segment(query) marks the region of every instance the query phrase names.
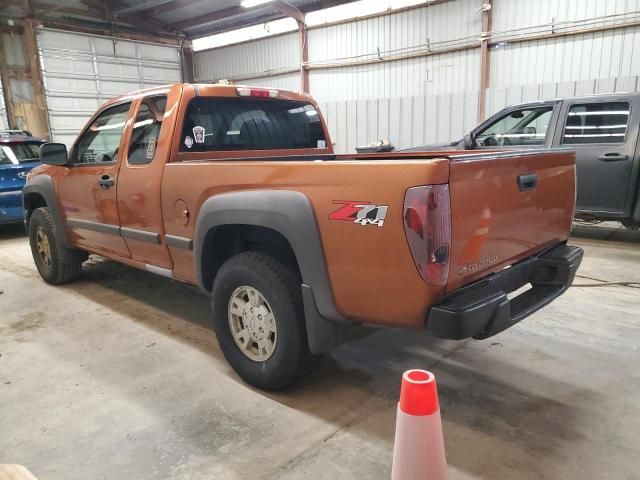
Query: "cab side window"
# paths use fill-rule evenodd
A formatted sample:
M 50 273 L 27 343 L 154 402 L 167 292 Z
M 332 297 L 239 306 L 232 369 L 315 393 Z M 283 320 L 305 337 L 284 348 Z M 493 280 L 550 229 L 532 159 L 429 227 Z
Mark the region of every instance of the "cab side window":
M 152 162 L 155 154 L 157 142 L 162 124 L 168 98 L 164 95 L 144 98 L 140 105 L 134 122 L 128 154 L 128 163 L 132 165 L 143 165 Z
M 131 103 L 129 102 L 109 108 L 103 112 L 96 118 L 82 135 L 78 141 L 74 156 L 74 163 L 79 164 L 91 164 L 112 162 L 116 162 L 118 158 L 120 140 L 127 120 Z
M 630 105 L 626 102 L 609 102 L 605 103 L 584 104 L 571 106 L 568 113 L 562 141 L 563 144 L 577 145 L 582 144 L 619 144 L 625 142 L 626 135 L 630 112 Z
M 476 141 L 479 147 L 486 147 L 520 145 L 544 145 L 553 110 L 552 106 L 527 108 L 514 111 L 499 119 L 487 127 L 476 135 Z

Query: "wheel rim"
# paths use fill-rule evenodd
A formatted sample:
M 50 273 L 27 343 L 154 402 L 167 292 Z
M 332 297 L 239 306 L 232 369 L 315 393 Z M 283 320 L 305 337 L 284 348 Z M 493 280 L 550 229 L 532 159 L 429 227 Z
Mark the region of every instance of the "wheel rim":
M 236 344 L 242 353 L 252 360 L 261 362 L 269 359 L 275 350 L 277 339 L 277 326 L 273 311 L 265 298 L 257 289 L 247 286 L 240 286 L 232 293 L 228 307 L 228 319 L 231 333 Z
M 51 249 L 50 245 L 49 240 L 42 226 L 38 226 L 36 233 L 36 242 L 38 253 L 42 261 L 45 266 L 50 267 L 51 265 Z

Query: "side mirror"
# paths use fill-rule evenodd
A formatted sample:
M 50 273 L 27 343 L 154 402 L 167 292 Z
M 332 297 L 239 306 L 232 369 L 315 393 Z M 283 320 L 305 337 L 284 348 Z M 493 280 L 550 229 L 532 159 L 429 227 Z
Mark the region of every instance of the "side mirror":
M 476 142 L 475 136 L 473 132 L 470 132 L 464 136 L 463 142 L 464 148 L 465 150 L 469 150 L 473 149 L 477 147 Z
M 70 167 L 73 165 L 68 156 L 66 145 L 59 143 L 46 143 L 40 146 L 40 161 L 45 164 L 52 165 Z

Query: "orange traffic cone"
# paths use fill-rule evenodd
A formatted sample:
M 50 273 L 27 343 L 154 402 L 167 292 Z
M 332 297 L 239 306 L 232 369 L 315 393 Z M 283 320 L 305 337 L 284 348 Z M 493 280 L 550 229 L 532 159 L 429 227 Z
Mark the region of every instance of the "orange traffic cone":
M 433 374 L 427 371 L 415 369 L 406 371 L 403 375 L 400 398 L 397 411 L 397 415 L 392 473 L 392 480 L 446 480 L 447 475 L 442 426 L 435 378 Z
M 490 208 L 483 208 L 481 215 L 476 228 L 470 237 L 463 251 L 462 258 L 464 262 L 469 263 L 480 261 L 481 251 L 485 242 L 493 221 Z

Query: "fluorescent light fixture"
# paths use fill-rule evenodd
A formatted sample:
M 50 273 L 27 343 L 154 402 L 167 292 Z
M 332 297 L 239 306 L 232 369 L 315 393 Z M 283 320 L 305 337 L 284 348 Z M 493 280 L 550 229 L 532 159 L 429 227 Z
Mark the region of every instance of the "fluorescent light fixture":
M 192 44 L 194 51 L 224 46 L 274 35 L 298 30 L 297 22 L 292 18 L 285 18 L 265 23 L 243 28 L 193 40 Z
M 273 0 L 243 0 L 240 5 L 244 8 L 250 8 L 267 3 L 268 3 Z
M 361 0 L 307 13 L 305 19 L 308 26 L 313 26 L 361 17 L 421 4 L 427 4 L 428 0 Z
M 431 0 L 360 0 L 357 1 L 307 13 L 305 17 L 307 26 L 312 26 L 345 20 L 355 19 L 365 16 L 417 5 L 428 4 Z M 286 18 L 248 27 L 247 27 L 193 40 L 192 45 L 194 51 L 220 47 L 257 39 L 288 32 L 296 31 L 298 27 L 297 22 L 292 18 Z M 267 3 L 273 0 L 243 0 L 241 3 L 242 7 L 249 8 Z

